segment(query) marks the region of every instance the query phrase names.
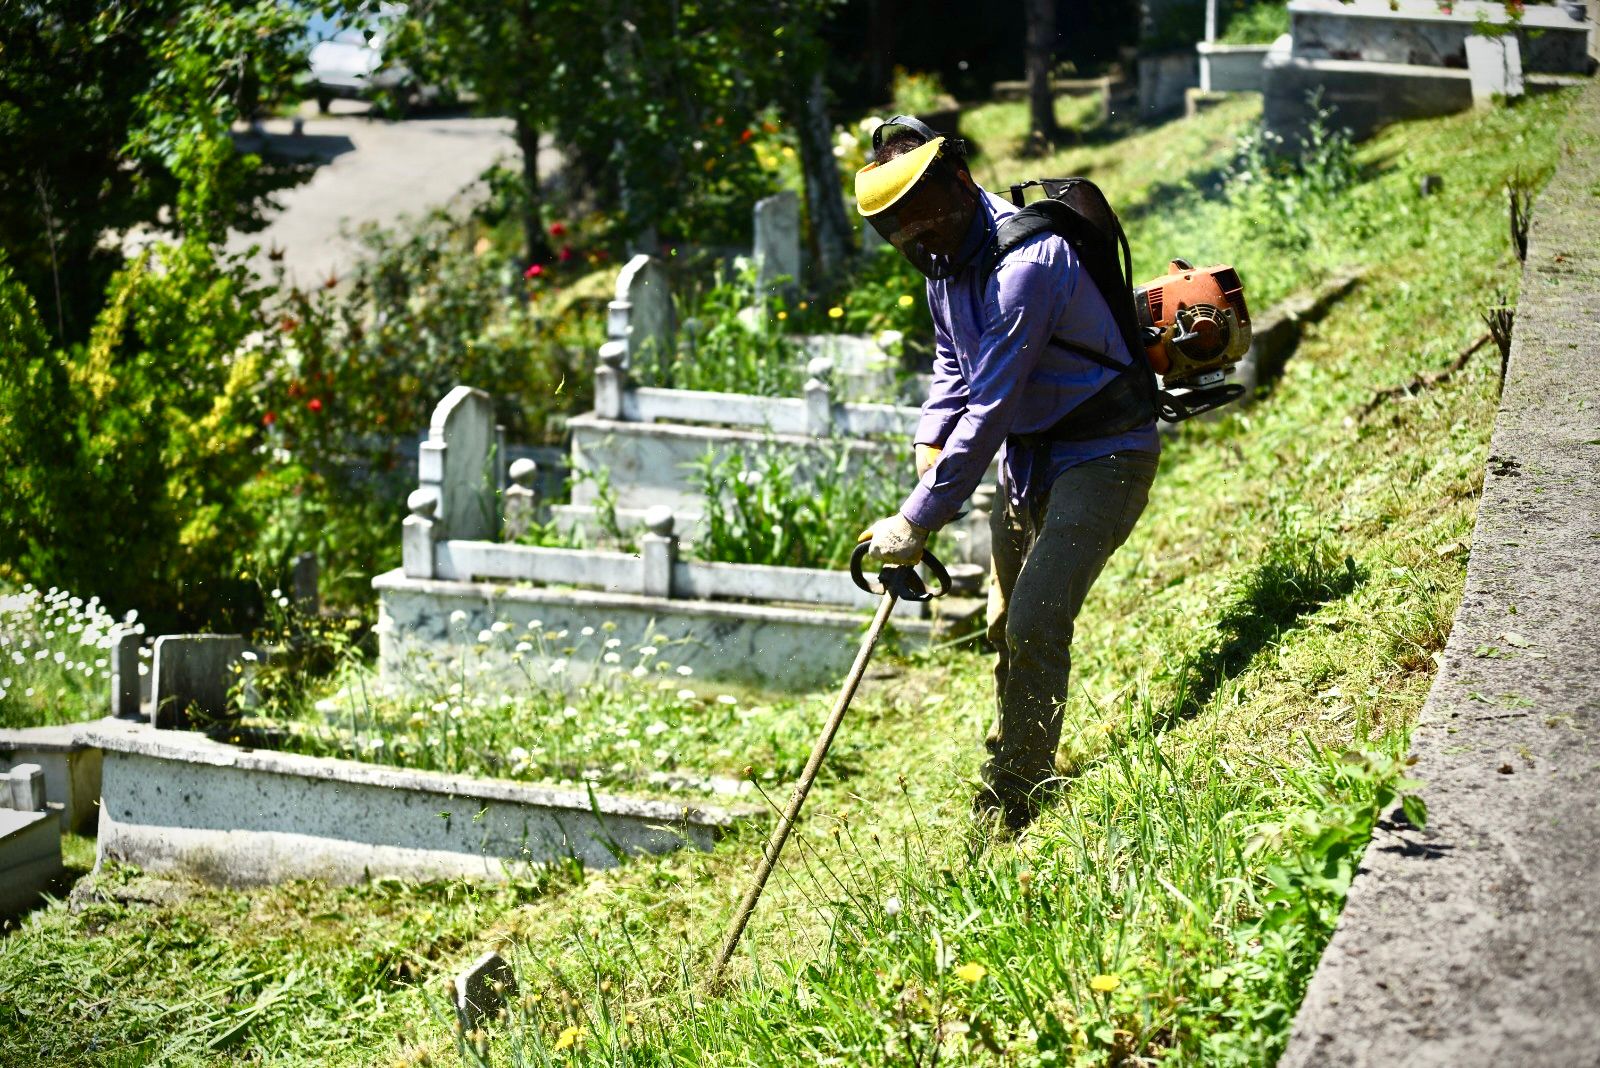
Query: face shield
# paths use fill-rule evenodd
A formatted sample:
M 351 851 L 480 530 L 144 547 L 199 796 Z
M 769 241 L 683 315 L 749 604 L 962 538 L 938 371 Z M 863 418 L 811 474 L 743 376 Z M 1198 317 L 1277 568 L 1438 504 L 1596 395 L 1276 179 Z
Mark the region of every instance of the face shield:
M 955 260 L 970 226 L 976 206 L 975 195 L 960 179 L 951 160 L 942 158 L 947 142 L 943 137 L 937 137 L 884 164 L 871 164 L 857 173 L 856 189 L 858 209 L 874 228 L 929 279 L 948 278 L 963 266 Z

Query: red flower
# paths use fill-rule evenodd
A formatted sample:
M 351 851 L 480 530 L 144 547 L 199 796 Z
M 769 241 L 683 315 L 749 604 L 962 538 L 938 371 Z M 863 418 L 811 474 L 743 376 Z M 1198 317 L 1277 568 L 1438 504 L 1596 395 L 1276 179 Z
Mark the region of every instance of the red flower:
M 262 424 L 269 427 L 273 425 L 277 419 L 276 412 L 270 411 L 265 412 L 262 418 Z
M 541 276 L 544 269 L 542 264 L 537 263 L 533 263 L 525 270 L 524 275 L 525 279 L 532 279 Z
M 321 411 L 323 406 L 320 398 L 312 397 L 307 403 L 307 408 L 314 413 Z
M 280 328 L 283 333 L 292 333 L 298 327 L 298 322 L 294 317 L 285 315 L 280 322 Z
M 573 249 L 569 246 L 563 246 L 558 253 L 558 260 L 563 263 L 570 261 L 573 255 Z
M 741 132 L 740 139 L 741 143 L 748 143 L 753 138 L 754 134 L 752 130 L 748 128 Z
M 549 226 L 549 232 L 552 237 L 560 237 L 566 234 L 567 230 L 566 226 L 562 223 L 558 221 L 553 223 Z

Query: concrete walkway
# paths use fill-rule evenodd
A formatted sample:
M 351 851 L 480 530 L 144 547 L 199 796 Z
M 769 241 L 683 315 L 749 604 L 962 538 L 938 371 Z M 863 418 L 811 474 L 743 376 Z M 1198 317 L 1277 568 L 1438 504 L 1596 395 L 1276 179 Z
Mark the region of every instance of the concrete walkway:
M 487 192 L 476 179 L 500 158 L 515 163 L 519 157 L 508 119 L 437 116 L 394 122 L 366 117 L 363 106 L 337 101 L 333 115 L 305 114 L 303 134 L 294 137 L 289 119 L 270 120 L 263 125 L 267 140 L 278 152 L 325 161 L 307 183 L 279 194 L 280 208 L 265 231 L 231 236 L 228 247 L 238 252 L 255 243 L 262 251 L 252 264 L 265 277 L 271 277 L 266 251 L 275 247 L 283 252 L 283 263 L 292 282 L 314 286 L 330 276 L 341 276 L 360 254 L 360 243 L 341 232 L 367 222 L 391 226 L 408 217 Z M 550 174 L 560 160 L 554 150 L 541 150 L 541 173 Z M 240 147 L 253 147 L 256 141 L 245 134 Z
M 1281 1067 L 1567 1066 L 1600 1064 L 1600 662 L 1595 647 L 1600 624 L 1600 220 L 1600 82 L 1587 86 L 1568 121 L 1568 147 L 1555 176 L 1536 204 L 1505 394 L 1495 427 L 1463 600 L 1412 746 L 1431 815 L 1425 832 L 1386 825 L 1375 834 L 1333 940 L 1308 990 Z

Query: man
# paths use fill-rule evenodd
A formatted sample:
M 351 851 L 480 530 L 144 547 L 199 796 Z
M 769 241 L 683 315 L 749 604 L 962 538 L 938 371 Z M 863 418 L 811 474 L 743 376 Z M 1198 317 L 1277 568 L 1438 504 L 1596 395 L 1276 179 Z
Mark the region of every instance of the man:
M 859 212 L 925 275 L 936 343 L 933 384 L 915 435 L 918 483 L 897 514 L 881 519 L 862 535 L 878 563 L 911 564 L 919 559 L 929 534 L 954 518 L 1002 447 L 1001 491 L 991 515 L 992 561 L 987 633 L 998 655 L 995 670 L 997 716 L 986 743 L 989 755 L 975 809 L 1001 816 L 1009 830 L 1020 831 L 1032 818 L 1053 773 L 1068 688 L 1073 621 L 1110 554 L 1126 539 L 1146 505 L 1159 454 L 1153 407 L 1118 393 L 1135 375 L 1118 375 L 1133 360 L 1116 319 L 1071 244 L 1055 233 L 1038 234 L 1006 254 L 986 277 L 998 226 L 1018 209 L 975 185 L 966 166 L 964 146 L 911 119 L 896 117 L 875 138 L 875 161 L 857 173 L 856 192 Z

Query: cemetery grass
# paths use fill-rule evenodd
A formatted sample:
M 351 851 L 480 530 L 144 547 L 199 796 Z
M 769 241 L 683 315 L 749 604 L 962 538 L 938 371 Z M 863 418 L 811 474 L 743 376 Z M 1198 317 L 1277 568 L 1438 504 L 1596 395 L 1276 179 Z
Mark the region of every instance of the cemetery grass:
M 1306 282 L 1291 266 L 1343 251 L 1368 269 L 1361 286 L 1309 332 L 1283 376 L 1255 409 L 1188 430 L 1166 449 L 1147 515 L 1100 580 L 1080 623 L 1061 762 L 1064 795 L 1021 840 L 997 841 L 966 819 L 980 737 L 991 713 L 987 657 L 965 647 L 882 660 L 863 691 L 735 961 L 732 990 L 711 998 L 701 983 L 765 836 L 753 828 L 707 854 L 686 852 L 601 873 L 554 869 L 505 887 L 378 882 L 344 890 L 304 882 L 244 893 L 190 887 L 188 898 L 39 909 L 0 943 L 0 1061 L 45 1064 L 222 1063 L 247 1057 L 285 1064 L 477 1063 L 431 993 L 438 979 L 488 946 L 501 946 L 517 967 L 522 992 L 492 1039 L 495 1064 L 920 1063 L 1273 1063 L 1374 819 L 1404 793 L 1427 797 L 1394 760 L 1425 695 L 1459 595 L 1497 397 L 1497 361 L 1482 355 L 1444 385 L 1361 412 L 1375 392 L 1442 366 L 1482 332 L 1477 313 L 1515 289 L 1518 272 L 1505 237 L 1502 182 L 1552 165 L 1567 96 L 1544 96 L 1515 108 L 1395 128 L 1358 152 L 1359 178 L 1313 225 L 1299 252 L 1242 250 L 1282 269 L 1281 293 Z M 1223 166 L 1250 107 L 1228 104 L 1191 122 L 1064 154 L 1058 166 L 1122 183 L 1123 203 L 1158 202 L 1152 182 L 1114 157 L 1161 143 L 1217 146 L 1171 172 L 1178 186 Z M 1214 189 L 1176 197 L 1184 218 L 1128 213 L 1136 235 L 1248 226 Z M 1444 194 L 1418 199 L 1418 175 L 1445 168 Z M 820 724 L 830 695 L 815 694 L 791 713 Z M 98 878 L 114 886 L 137 876 L 115 869 Z

